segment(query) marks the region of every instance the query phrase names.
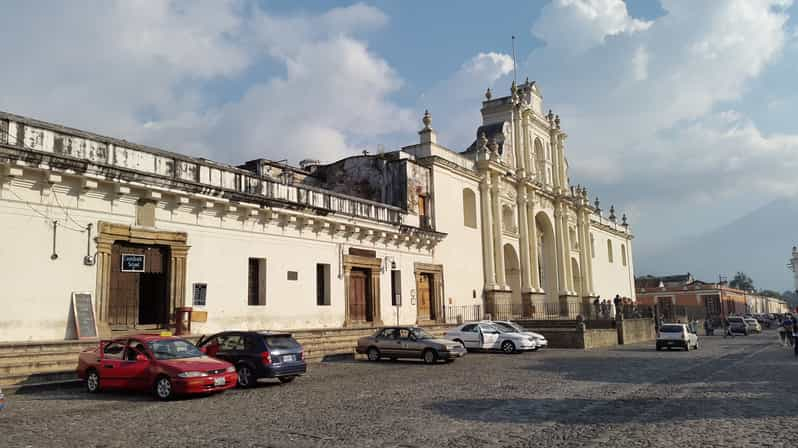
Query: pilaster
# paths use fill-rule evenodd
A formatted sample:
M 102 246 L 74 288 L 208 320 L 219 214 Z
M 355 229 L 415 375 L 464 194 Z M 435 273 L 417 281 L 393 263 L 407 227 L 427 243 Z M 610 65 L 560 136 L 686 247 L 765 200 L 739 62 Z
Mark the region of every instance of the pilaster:
M 504 260 L 502 244 L 502 232 L 503 226 L 500 199 L 500 186 L 501 180 L 497 175 L 493 175 L 491 190 L 491 202 L 493 218 L 493 233 L 492 237 L 494 252 L 494 261 L 496 280 L 497 286 L 503 289 L 507 289 L 505 274 Z
M 518 225 L 520 236 L 519 244 L 520 252 L 521 284 L 522 292 L 530 292 L 532 288 L 530 266 L 530 248 L 528 230 L 527 197 L 526 187 L 523 183 L 519 183 L 517 199 L 518 217 L 519 222 Z
M 494 261 L 494 250 L 493 239 L 491 234 L 493 223 L 491 207 L 492 209 L 491 177 L 489 172 L 486 172 L 480 184 L 481 201 L 480 202 L 482 223 L 481 228 L 483 252 L 483 268 L 485 279 L 485 289 L 491 290 L 496 288 L 496 281 Z

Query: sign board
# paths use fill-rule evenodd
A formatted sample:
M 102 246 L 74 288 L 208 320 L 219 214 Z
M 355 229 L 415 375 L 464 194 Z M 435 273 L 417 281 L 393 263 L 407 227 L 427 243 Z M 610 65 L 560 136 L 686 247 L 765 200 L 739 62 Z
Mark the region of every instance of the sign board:
M 77 335 L 78 339 L 91 338 L 96 338 L 98 334 L 93 306 L 91 293 L 87 292 L 72 292 L 72 304 Z
M 121 272 L 145 272 L 145 255 L 141 254 L 122 254 L 121 267 Z

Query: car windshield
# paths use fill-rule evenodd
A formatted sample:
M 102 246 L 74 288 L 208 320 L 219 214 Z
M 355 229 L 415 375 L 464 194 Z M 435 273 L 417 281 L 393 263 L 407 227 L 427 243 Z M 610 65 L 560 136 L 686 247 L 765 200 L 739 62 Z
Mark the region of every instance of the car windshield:
M 729 322 L 735 323 L 739 323 L 742 322 L 742 319 L 738 318 L 729 318 Z
M 433 336 L 424 330 L 419 328 L 416 328 L 412 330 L 412 334 L 414 335 L 416 339 L 420 340 L 425 339 L 434 339 L 434 336 Z
M 151 341 L 147 343 L 149 350 L 152 352 L 154 357 L 159 360 L 179 359 L 188 358 L 199 357 L 203 355 L 194 345 L 187 341 L 180 339 L 166 339 L 162 340 Z
M 683 327 L 678 325 L 663 325 L 660 330 L 661 332 L 668 333 L 679 333 L 683 332 Z

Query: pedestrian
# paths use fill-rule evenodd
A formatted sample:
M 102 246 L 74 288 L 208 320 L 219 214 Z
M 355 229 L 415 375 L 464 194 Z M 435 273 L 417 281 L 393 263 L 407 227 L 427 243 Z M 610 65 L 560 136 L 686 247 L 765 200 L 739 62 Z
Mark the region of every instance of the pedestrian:
M 786 315 L 785 319 L 784 319 L 782 324 L 787 342 L 787 344 L 791 347 L 795 346 L 794 341 L 793 333 L 794 331 L 795 323 L 791 315 Z
M 784 327 L 783 326 L 779 326 L 778 330 L 780 343 L 782 347 L 786 346 L 786 331 Z
M 798 357 L 798 325 L 794 324 L 793 327 L 793 335 L 792 333 L 794 343 L 793 345 L 794 351 L 794 355 L 797 359 Z
M 593 301 L 595 316 L 598 317 L 600 312 L 600 296 L 597 296 L 595 300 Z
M 613 317 L 617 317 L 617 314 L 621 313 L 621 299 L 620 297 L 617 293 L 615 297 L 613 300 L 613 304 L 614 308 L 613 313 L 612 312 Z

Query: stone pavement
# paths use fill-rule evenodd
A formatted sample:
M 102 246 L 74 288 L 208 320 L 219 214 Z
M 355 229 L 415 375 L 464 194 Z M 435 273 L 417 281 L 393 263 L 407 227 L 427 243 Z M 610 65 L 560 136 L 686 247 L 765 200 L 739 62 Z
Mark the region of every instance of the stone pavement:
M 454 363 L 429 366 L 414 362 L 388 362 L 344 361 L 312 365 L 309 374 L 288 385 L 265 384 L 253 390 L 235 390 L 219 395 L 159 403 L 146 395 L 110 392 L 90 396 L 78 387 L 24 390 L 7 396 L 7 409 L 0 413 L 0 446 L 9 447 L 340 447 L 527 447 L 558 446 L 685 447 L 798 446 L 798 361 L 787 349 L 778 346 L 775 332 L 731 339 L 701 337 L 699 351 L 656 352 L 652 344 L 591 351 L 553 350 L 515 355 L 472 353 Z

